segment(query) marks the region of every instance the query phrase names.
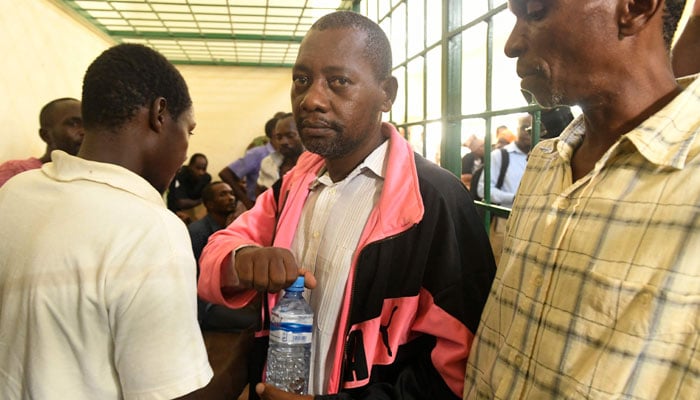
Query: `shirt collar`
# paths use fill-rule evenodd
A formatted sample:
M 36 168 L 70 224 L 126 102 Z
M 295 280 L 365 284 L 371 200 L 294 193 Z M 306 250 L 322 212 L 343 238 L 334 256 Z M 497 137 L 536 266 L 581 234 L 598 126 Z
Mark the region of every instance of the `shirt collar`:
M 517 145 L 516 141 L 514 141 L 504 146 L 504 148 L 505 150 L 510 153 L 518 153 L 525 154 Z
M 88 160 L 70 155 L 60 150 L 54 150 L 51 154 L 52 161 L 42 166 L 42 171 L 54 179 L 60 181 L 68 181 L 87 180 L 107 185 L 133 194 L 155 204 L 163 206 L 164 202 L 161 194 L 147 181 L 142 177 L 131 171 L 119 165 Z
M 700 80 L 697 74 L 679 79 L 678 84 L 685 89 L 664 107 L 631 131 L 623 135 L 617 143 L 613 145 L 606 155 L 608 157 L 625 141 L 632 143 L 639 153 L 650 162 L 659 166 L 680 169 L 684 167 L 692 144 L 700 132 L 697 127 L 698 115 L 700 111 Z M 585 130 L 583 115 L 580 115 L 566 127 L 557 140 L 543 143 L 543 151 L 551 151 L 555 148 L 564 159 L 570 160 L 575 149 L 581 145 Z
M 320 185 L 330 186 L 351 180 L 356 176 L 365 172 L 370 173 L 377 178 L 383 179 L 385 174 L 386 163 L 385 163 L 388 146 L 388 140 L 386 140 L 376 148 L 356 167 L 341 181 L 333 183 L 325 167 L 321 168 L 317 177 L 309 186 L 309 189 L 313 190 Z

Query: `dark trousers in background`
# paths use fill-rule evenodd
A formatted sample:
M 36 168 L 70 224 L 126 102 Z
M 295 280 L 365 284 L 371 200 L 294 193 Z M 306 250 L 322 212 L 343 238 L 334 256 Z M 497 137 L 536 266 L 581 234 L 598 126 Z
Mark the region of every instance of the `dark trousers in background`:
M 197 393 L 197 399 L 206 400 L 233 400 L 237 398 L 247 383 L 248 379 L 248 357 L 253 345 L 254 331 L 250 330 L 232 333 L 228 332 L 216 332 L 206 331 L 202 332 L 210 364 L 214 373 L 213 377 L 209 384 Z

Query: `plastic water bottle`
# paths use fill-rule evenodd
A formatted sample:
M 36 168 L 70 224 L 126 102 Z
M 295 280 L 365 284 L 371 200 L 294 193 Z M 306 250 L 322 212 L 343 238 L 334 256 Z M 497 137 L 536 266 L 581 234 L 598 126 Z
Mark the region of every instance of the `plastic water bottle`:
M 309 379 L 313 321 L 313 311 L 302 295 L 304 291 L 304 277 L 300 276 L 293 285 L 286 289 L 283 297 L 271 311 L 270 324 L 270 337 L 267 364 L 266 382 L 271 384 L 282 390 L 297 394 L 307 394 Z

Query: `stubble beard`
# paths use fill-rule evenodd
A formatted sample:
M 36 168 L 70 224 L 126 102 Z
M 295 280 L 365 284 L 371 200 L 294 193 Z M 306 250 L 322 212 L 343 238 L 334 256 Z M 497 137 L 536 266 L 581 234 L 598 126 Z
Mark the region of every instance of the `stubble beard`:
M 336 130 L 334 136 L 331 138 L 303 138 L 302 142 L 307 150 L 320 156 L 326 159 L 337 159 L 345 156 L 350 153 L 359 146 L 359 140 L 352 140 L 343 134 L 343 130 Z

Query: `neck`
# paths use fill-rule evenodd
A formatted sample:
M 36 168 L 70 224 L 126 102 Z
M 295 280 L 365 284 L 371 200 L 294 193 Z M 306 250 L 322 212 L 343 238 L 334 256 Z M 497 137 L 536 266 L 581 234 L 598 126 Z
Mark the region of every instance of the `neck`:
M 225 227 L 226 225 L 226 221 L 228 214 L 223 214 L 214 212 L 210 212 L 209 214 L 216 223 L 220 226 Z
M 85 136 L 77 156 L 87 160 L 118 165 L 130 170 L 140 175 L 142 168 L 142 164 L 137 151 L 115 151 L 115 149 L 134 149 L 134 145 L 127 140 L 124 136 L 120 135 L 99 134 L 95 135 Z
M 584 141 L 608 148 L 622 135 L 633 129 L 645 120 L 668 104 L 676 95 L 682 91 L 678 86 L 672 72 L 668 58 L 659 56 L 642 65 L 633 63 L 622 70 L 621 75 L 605 81 L 612 84 L 605 87 L 600 86 L 597 94 L 580 103 L 585 119 L 586 129 Z
M 325 159 L 325 165 L 328 172 L 329 176 L 334 183 L 344 179 L 361 163 L 365 160 L 367 156 L 383 143 L 387 138 L 380 133 L 379 135 L 375 135 L 365 142 L 364 142 L 352 153 L 342 158 L 334 159 Z
M 42 164 L 46 163 L 52 160 L 50 155 L 52 150 L 48 148 L 47 149 L 43 156 L 39 158 Z
M 603 152 L 618 140 L 620 136 L 630 131 L 671 102 L 682 90 L 673 80 L 673 84 L 668 84 L 661 90 L 647 90 L 632 92 L 626 92 L 619 97 L 619 101 L 606 104 L 595 105 L 586 107 L 582 106 L 586 128 L 584 141 L 595 147 L 600 147 Z

